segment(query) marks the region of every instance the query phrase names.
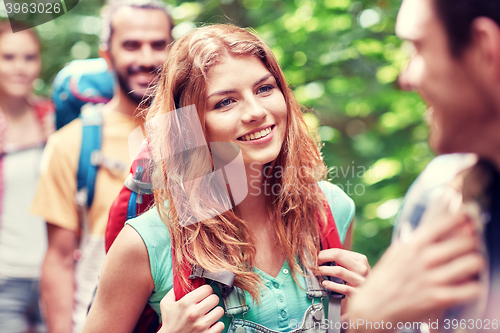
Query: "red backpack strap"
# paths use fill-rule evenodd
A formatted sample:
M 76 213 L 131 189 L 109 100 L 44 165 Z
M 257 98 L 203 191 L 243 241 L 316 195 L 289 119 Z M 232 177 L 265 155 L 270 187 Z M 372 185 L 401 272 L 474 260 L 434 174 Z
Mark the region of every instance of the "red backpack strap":
M 182 278 L 177 275 L 175 268 L 173 271 L 173 287 L 176 301 L 180 300 L 182 297 L 191 291 L 205 284 L 205 279 L 201 278 L 191 279 L 189 278 L 192 272 L 193 267 L 185 260 L 181 269 Z M 171 250 L 172 254 L 172 259 L 173 267 L 175 267 L 175 252 L 174 247 L 172 242 L 172 246 Z M 183 278 L 188 281 L 188 287 L 184 288 L 180 280 Z
M 54 113 L 55 107 L 52 101 L 48 100 L 37 100 L 33 105 L 33 107 L 38 119 L 41 121 L 46 117 L 48 116 L 52 116 Z
M 338 232 L 329 204 L 325 197 L 323 201 L 327 222 L 325 227 L 319 211 L 317 213 L 317 218 L 320 234 L 320 239 L 321 249 L 342 248 L 342 244 Z M 328 329 L 328 333 L 340 333 L 340 330 L 335 323 L 340 322 L 341 314 L 341 300 L 346 296 L 335 292 L 329 292 L 328 321 L 335 324 L 334 328 Z M 339 278 L 330 277 L 329 280 L 339 283 L 345 283 Z M 335 265 L 332 263 L 327 263 L 331 264 Z
M 109 212 L 108 223 L 106 228 L 105 237 L 105 249 L 107 253 L 112 244 L 124 226 L 127 219 L 127 214 L 129 202 L 131 191 L 125 186 L 123 186 L 118 196 L 114 201 L 111 207 Z
M 54 113 L 55 107 L 52 101 L 48 100 L 38 100 L 33 103 L 33 108 L 43 133 L 44 138 L 45 142 L 51 134 L 55 131 L 55 124 Z
M 326 199 L 322 201 L 325 211 L 327 221 L 326 226 L 324 225 L 319 210 L 317 213 L 317 218 L 320 235 L 321 248 L 323 249 L 338 248 L 342 248 L 342 243 L 340 239 L 337 227 L 329 205 Z

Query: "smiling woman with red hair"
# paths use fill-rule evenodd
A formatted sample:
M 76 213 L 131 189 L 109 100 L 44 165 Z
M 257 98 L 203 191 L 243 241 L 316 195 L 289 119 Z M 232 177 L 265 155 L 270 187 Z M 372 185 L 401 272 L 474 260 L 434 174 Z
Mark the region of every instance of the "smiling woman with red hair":
M 38 307 L 40 268 L 46 248 L 46 228 L 43 220 L 28 213 L 30 204 L 35 192 L 38 179 L 41 155 L 46 139 L 53 129 L 52 103 L 33 97 L 33 83 L 38 77 L 41 65 L 40 44 L 37 35 L 30 29 L 12 33 L 11 25 L 23 27 L 16 22 L 0 22 L 0 331 L 5 333 L 18 332 L 26 332 L 32 325 L 37 332 L 45 332 Z
M 324 221 L 331 215 L 323 203 L 328 202 L 342 241 L 345 237 L 354 214 L 354 204 L 339 188 L 324 181 L 326 169 L 315 141 L 309 133 L 300 108 L 271 50 L 258 36 L 244 29 L 229 25 L 213 25 L 197 29 L 179 39 L 174 45 L 167 61 L 163 67 L 154 102 L 148 114 L 151 151 L 154 163 L 155 207 L 136 219 L 129 221 L 111 248 L 104 266 L 96 298 L 85 327 L 85 332 L 131 331 L 147 301 L 162 318 L 161 332 L 224 332 L 244 329 L 248 332 L 285 332 L 294 330 L 306 314 L 321 308 L 321 295 L 308 297 L 309 283 L 318 282 L 308 271 L 319 275 L 336 276 L 346 280 L 347 285 L 324 282 L 323 287 L 351 296 L 364 280 L 370 268 L 364 256 L 343 249 L 321 249 L 319 240 L 322 232 L 318 218 Z M 214 177 L 210 177 L 218 168 L 215 159 L 216 142 L 222 142 L 240 152 L 246 177 L 238 179 L 249 192 L 240 203 L 234 188 L 212 186 Z M 234 290 L 241 290 L 238 308 L 245 311 L 234 310 L 216 285 L 205 285 L 193 290 L 183 270 L 186 263 L 211 272 L 226 271 L 234 274 Z M 187 134 L 192 135 L 180 110 L 193 110 L 209 148 L 197 145 Z M 173 291 L 174 273 L 187 294 L 176 302 Z M 233 197 L 225 203 L 220 194 L 226 189 Z M 330 261 L 337 261 L 338 267 L 317 266 Z M 187 153 L 178 153 L 183 144 Z

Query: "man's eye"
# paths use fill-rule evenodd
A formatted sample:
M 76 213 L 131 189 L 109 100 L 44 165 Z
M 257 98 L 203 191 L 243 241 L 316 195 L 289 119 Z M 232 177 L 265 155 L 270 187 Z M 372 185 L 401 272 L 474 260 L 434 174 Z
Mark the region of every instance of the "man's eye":
M 14 59 L 14 55 L 10 54 L 4 54 L 2 57 L 4 60 L 9 61 Z
M 217 103 L 214 107 L 214 109 L 216 109 L 230 106 L 234 100 L 227 98 Z
M 140 44 L 136 42 L 129 41 L 124 43 L 123 44 L 124 49 L 129 50 L 135 50 L 139 48 L 140 46 Z
M 159 41 L 152 43 L 152 48 L 156 50 L 164 50 L 167 46 L 167 42 L 165 41 Z
M 257 90 L 257 93 L 261 93 L 260 94 L 269 92 L 273 89 L 275 88 L 271 85 L 265 85 L 261 87 Z

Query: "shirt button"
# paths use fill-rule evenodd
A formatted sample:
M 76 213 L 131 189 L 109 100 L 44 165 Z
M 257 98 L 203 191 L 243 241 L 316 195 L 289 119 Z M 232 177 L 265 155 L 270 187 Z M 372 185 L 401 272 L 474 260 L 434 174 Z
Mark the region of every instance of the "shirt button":
M 286 274 L 290 273 L 289 272 L 288 269 L 284 268 L 286 269 L 283 269 L 283 273 Z
M 274 288 L 279 289 L 279 283 L 275 282 L 273 284 Z
M 279 295 L 281 296 L 278 296 L 278 298 L 279 302 L 283 302 L 284 300 L 283 296 Z
M 287 314 L 285 310 L 282 310 L 281 313 L 281 317 L 284 318 L 288 315 Z

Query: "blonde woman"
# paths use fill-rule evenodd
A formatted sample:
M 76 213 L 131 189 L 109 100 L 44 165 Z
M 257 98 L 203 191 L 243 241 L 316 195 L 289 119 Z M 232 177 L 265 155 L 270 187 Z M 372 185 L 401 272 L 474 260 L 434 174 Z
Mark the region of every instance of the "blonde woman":
M 39 174 L 41 154 L 48 135 L 53 131 L 53 108 L 51 103 L 34 97 L 33 92 L 33 82 L 38 78 L 41 66 L 40 42 L 34 31 L 29 29 L 12 34 L 11 26 L 19 23 L 0 22 L 0 331 L 5 333 L 26 332 L 32 327 L 38 332 L 45 332 L 38 305 L 40 269 L 46 247 L 46 226 L 42 219 L 29 214 L 29 208 L 35 192 Z

